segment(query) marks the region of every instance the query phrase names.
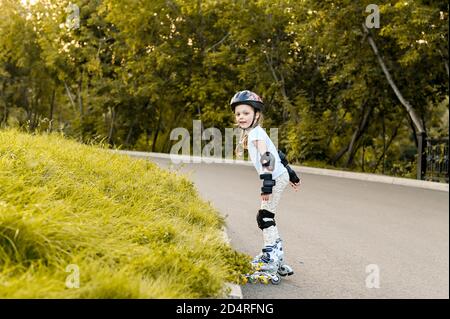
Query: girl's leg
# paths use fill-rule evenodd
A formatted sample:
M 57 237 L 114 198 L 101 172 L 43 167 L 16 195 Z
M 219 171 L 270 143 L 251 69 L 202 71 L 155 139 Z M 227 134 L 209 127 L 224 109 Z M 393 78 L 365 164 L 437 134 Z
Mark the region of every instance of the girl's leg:
M 261 205 L 261 209 L 266 210 L 276 215 L 277 208 L 283 191 L 289 183 L 289 176 L 287 171 L 281 175 L 276 179 L 276 183 L 272 191 L 272 195 L 270 196 L 268 201 L 262 201 Z M 270 226 L 270 227 L 263 229 L 263 234 L 264 246 L 273 246 L 280 237 L 276 226 Z
M 262 264 L 261 269 L 271 272 L 275 271 L 282 276 L 292 275 L 294 273 L 291 267 L 284 263 L 284 254 L 282 245 L 282 241 L 279 235 L 276 225 L 275 225 L 264 228 L 262 227 L 264 246 L 260 255 L 256 256 L 253 262 L 256 266 Z M 263 219 L 263 221 L 271 223 L 271 222 L 275 223 L 275 216 L 280 199 L 283 191 L 289 183 L 289 176 L 287 172 L 276 178 L 276 184 L 273 189 L 268 201 L 262 201 L 261 205 L 261 209 L 266 211 L 263 215 L 272 217 L 273 218 Z

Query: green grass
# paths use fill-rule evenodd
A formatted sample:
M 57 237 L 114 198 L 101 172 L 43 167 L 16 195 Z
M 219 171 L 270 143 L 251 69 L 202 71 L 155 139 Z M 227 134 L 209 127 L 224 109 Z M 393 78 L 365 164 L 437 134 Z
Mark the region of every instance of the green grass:
M 0 298 L 201 298 L 222 296 L 225 281 L 238 281 L 240 274 L 247 272 L 249 257 L 235 251 L 223 241 L 221 230 L 225 221 L 209 204 L 201 199 L 193 185 L 187 178 L 159 169 L 156 164 L 112 153 L 104 148 L 80 144 L 57 135 L 31 135 L 12 130 L 2 130 L 0 134 Z M 72 264 L 79 268 L 79 288 L 68 288 L 65 281 L 73 274 L 65 268 Z

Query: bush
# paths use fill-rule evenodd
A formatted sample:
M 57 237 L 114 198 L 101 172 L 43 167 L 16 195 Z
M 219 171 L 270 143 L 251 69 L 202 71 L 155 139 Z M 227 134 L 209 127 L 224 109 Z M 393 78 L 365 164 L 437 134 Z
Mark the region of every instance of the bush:
M 222 296 L 225 280 L 238 280 L 240 273 L 246 272 L 248 257 L 235 251 L 223 242 L 221 230 L 224 224 L 223 218 L 207 203 L 201 200 L 192 183 L 186 178 L 161 169 L 149 161 L 133 159 L 98 147 L 83 145 L 54 134 L 33 136 L 12 130 L 0 131 L 0 297 L 5 298 L 200 298 Z M 72 274 L 66 270 L 69 265 L 78 266 L 80 287 L 71 289 L 66 286 L 66 280 Z

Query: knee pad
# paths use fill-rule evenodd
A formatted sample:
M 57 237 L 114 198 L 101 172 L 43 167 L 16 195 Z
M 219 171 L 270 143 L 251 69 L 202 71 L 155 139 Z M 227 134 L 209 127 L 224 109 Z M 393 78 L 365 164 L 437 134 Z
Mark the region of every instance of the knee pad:
M 269 211 L 264 209 L 261 209 L 258 211 L 257 218 L 258 227 L 262 230 L 269 227 L 277 225 L 276 224 L 274 219 L 275 215 Z

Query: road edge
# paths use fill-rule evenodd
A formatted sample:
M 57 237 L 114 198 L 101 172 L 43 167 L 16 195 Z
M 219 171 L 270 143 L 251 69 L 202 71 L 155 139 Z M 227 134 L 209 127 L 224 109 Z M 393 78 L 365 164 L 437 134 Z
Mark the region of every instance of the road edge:
M 227 293 L 228 299 L 243 299 L 243 297 L 242 290 L 240 285 L 228 282 L 225 285 L 225 289 L 230 291 Z M 231 246 L 231 242 L 230 238 L 227 233 L 226 227 L 222 227 L 222 232 L 224 240 L 227 244 Z
M 358 180 L 371 182 L 375 182 L 395 185 L 427 189 L 440 191 L 449 192 L 449 184 L 434 182 L 418 180 L 366 173 L 352 172 L 337 170 L 294 165 L 290 165 L 292 169 L 301 173 L 320 175 Z M 147 158 L 155 157 L 158 158 L 170 159 L 174 164 L 185 163 L 213 163 L 246 165 L 249 166 L 253 165 L 250 161 L 242 160 L 226 159 L 210 157 L 206 157 L 183 155 L 136 151 L 116 150 L 111 151 L 121 154 L 126 154 L 134 157 Z

